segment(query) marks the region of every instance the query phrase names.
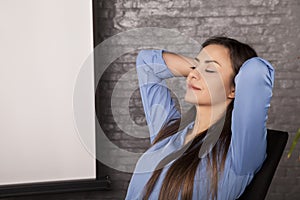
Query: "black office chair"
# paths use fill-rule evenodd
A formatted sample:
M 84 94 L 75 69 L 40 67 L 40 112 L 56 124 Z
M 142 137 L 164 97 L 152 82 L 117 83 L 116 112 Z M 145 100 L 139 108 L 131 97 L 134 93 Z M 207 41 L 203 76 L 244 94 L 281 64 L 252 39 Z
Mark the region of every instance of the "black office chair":
M 275 172 L 284 150 L 287 143 L 288 137 L 288 132 L 267 129 L 267 157 L 261 168 L 254 177 L 251 183 L 246 187 L 245 192 L 237 200 L 264 200 L 266 196 L 273 177 Z

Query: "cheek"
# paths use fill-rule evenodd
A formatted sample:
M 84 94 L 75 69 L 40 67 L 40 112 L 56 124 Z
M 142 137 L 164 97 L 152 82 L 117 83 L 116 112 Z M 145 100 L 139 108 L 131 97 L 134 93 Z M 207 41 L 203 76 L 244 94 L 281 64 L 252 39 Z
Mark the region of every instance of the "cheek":
M 228 76 L 227 78 L 224 82 L 224 86 L 226 91 L 227 96 L 231 91 L 232 86 L 234 86 L 233 80 L 234 79 L 230 77 L 230 79 Z
M 200 104 L 207 103 L 209 99 L 208 97 L 209 97 L 208 93 L 204 90 L 198 91 L 200 90 L 195 90 L 187 88 L 185 95 L 185 101 L 196 104 Z
M 224 81 L 223 77 L 219 76 L 217 76 L 213 78 L 209 80 L 209 81 L 207 84 L 207 91 L 209 94 L 211 101 L 212 104 L 216 104 L 221 102 L 225 102 L 226 100 L 226 89 L 227 91 L 226 87 L 228 87 L 224 84 L 226 84 L 226 81 Z
M 201 85 L 203 88 L 203 90 L 199 91 L 186 88 L 185 100 L 189 102 L 200 104 L 207 104 L 212 105 L 224 102 L 226 102 L 226 93 L 229 88 L 228 86 L 229 84 L 228 78 L 226 81 L 224 77 L 219 74 L 221 73 L 218 73 L 205 78 L 205 82 L 202 78 Z

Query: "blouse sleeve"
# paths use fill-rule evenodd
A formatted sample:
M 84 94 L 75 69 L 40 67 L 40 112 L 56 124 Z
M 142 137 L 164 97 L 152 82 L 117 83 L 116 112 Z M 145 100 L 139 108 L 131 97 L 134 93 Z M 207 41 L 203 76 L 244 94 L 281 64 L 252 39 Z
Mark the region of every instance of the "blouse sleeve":
M 232 160 L 234 169 L 237 174 L 246 174 L 256 172 L 259 170 L 266 157 L 266 147 L 267 143 L 266 138 L 267 133 L 266 122 L 268 118 L 267 114 L 271 99 L 274 80 L 274 69 L 270 63 L 263 59 L 258 57 L 255 57 L 248 60 L 243 64 L 235 78 L 235 93 L 234 108 L 232 112 L 232 124 L 231 128 L 232 132 L 231 145 Z
M 136 66 L 141 96 L 142 102 L 144 109 L 146 121 L 149 128 L 150 138 L 151 144 L 155 138 L 157 134 L 164 124 L 172 119 L 180 118 L 180 114 L 176 108 L 173 100 L 171 97 L 170 92 L 168 88 L 164 79 L 170 78 L 174 76 L 169 69 L 166 64 L 162 56 L 163 51 L 166 51 L 162 49 L 160 50 L 141 50 L 138 54 L 136 61 Z

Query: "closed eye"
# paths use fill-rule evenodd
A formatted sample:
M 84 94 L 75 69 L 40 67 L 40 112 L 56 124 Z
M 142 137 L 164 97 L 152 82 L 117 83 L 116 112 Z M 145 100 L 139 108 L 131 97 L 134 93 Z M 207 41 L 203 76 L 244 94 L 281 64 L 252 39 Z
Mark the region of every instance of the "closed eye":
M 205 69 L 206 72 L 210 73 L 214 73 L 216 72 L 208 69 Z

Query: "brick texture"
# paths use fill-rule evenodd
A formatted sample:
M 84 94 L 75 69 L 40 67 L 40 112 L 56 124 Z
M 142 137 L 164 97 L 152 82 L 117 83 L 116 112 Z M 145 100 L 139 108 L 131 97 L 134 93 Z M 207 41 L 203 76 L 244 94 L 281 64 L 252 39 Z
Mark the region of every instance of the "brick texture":
M 300 143 L 296 148 L 291 158 L 287 160 L 286 156 L 292 140 L 300 124 L 300 40 L 299 36 L 300 30 L 299 21 L 300 0 L 212 0 L 208 1 L 200 0 L 94 0 L 94 7 L 95 43 L 98 44 L 116 34 L 136 28 L 147 27 L 157 27 L 177 30 L 200 43 L 211 35 L 225 35 L 249 44 L 255 48 L 260 56 L 270 61 L 275 69 L 275 85 L 267 125 L 268 129 L 274 129 L 288 131 L 290 136 L 287 146 L 273 180 L 266 199 L 271 200 L 293 200 L 300 199 L 300 163 L 298 159 L 300 148 Z M 149 146 L 149 138 L 138 138 L 133 135 L 141 134 L 134 130 L 129 134 L 124 132 L 115 121 L 110 104 L 112 92 L 116 84 L 123 74 L 135 69 L 135 59 L 138 51 L 135 50 L 120 57 L 113 62 L 102 76 L 97 88 L 96 99 L 96 107 L 98 119 L 108 138 L 120 148 L 129 151 L 143 153 Z M 90 192 L 54 195 L 44 195 L 28 198 L 59 199 L 124 199 L 125 197 L 131 173 L 122 172 L 104 165 L 102 168 L 103 172 L 111 176 L 113 185 L 112 191 Z M 130 91 L 137 85 L 137 78 L 134 72 L 130 80 L 124 83 L 122 91 L 118 93 L 121 102 L 130 101 L 121 110 L 120 115 L 125 114 L 129 111 L 131 119 L 139 126 L 146 126 L 142 105 L 140 99 L 140 94 L 138 90 Z M 128 157 L 119 157 L 114 155 L 116 165 L 128 166 L 128 170 L 135 166 L 135 162 Z M 171 85 L 178 87 L 184 80 L 172 80 Z M 177 93 L 174 87 L 174 98 L 182 99 L 181 95 Z M 170 44 L 166 40 L 166 48 L 171 48 Z M 143 45 L 143 41 L 136 39 L 138 44 Z M 126 42 L 119 45 L 126 45 Z

